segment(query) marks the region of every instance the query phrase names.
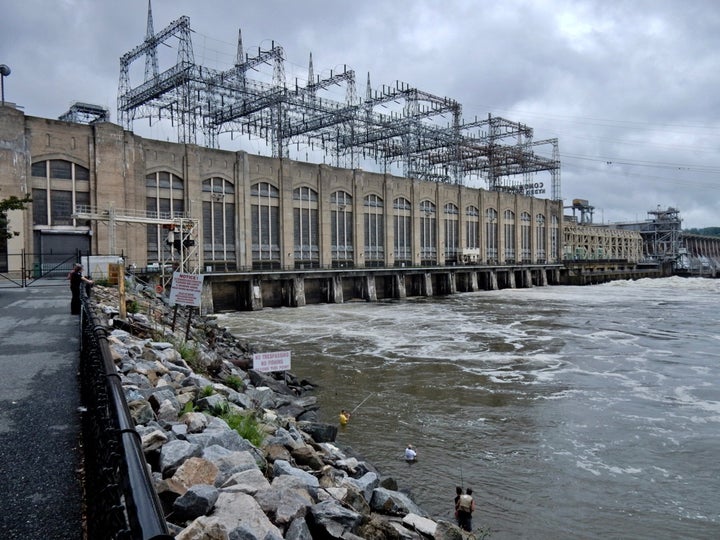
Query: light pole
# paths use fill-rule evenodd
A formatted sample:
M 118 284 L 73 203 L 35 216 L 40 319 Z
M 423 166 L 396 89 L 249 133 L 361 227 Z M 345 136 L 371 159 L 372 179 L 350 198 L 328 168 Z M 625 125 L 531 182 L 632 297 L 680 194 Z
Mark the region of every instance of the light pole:
M 11 72 L 10 67 L 4 64 L 0 64 L 0 91 L 1 101 L 0 105 L 4 106 L 5 102 L 4 95 L 4 77 L 9 76 Z

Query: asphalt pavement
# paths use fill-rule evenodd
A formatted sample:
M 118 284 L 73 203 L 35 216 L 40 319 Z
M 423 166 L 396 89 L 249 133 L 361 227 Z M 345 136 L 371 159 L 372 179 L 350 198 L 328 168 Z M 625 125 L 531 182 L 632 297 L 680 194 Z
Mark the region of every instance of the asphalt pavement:
M 70 314 L 70 291 L 66 281 L 50 282 L 26 288 L 0 288 L 0 539 L 46 540 L 82 539 L 82 499 L 79 472 L 81 468 L 80 441 L 80 392 L 78 375 L 79 357 L 79 316 Z

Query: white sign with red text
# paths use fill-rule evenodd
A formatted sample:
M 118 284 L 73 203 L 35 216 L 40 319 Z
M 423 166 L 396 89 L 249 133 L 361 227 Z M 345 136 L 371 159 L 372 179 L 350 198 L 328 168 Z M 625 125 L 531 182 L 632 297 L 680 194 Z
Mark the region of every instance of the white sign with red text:
M 253 354 L 253 369 L 257 371 L 263 372 L 286 371 L 290 369 L 291 365 L 291 355 L 290 351 L 280 351 L 278 352 L 257 353 Z
M 169 301 L 171 305 L 179 304 L 184 305 L 197 307 L 201 307 L 201 296 L 203 281 L 203 275 L 174 272 L 169 297 Z

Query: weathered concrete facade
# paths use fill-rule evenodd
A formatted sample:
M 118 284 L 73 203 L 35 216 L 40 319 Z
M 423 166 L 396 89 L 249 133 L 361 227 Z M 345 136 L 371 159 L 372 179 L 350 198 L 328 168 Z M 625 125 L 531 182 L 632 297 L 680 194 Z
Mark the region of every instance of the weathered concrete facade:
M 77 237 L 95 254 L 124 254 L 129 262 L 142 266 L 163 258 L 162 230 L 154 241 L 144 224 L 82 221 L 71 217 L 76 205 L 83 203 L 100 211 L 110 208 L 139 213 L 156 207 L 185 213 L 199 220 L 198 242 L 202 269 L 218 270 L 420 266 L 460 265 L 464 252 L 472 252 L 475 264 L 558 264 L 562 257 L 562 202 L 446 184 L 411 180 L 394 176 L 272 158 L 141 138 L 112 123 L 85 125 L 27 116 L 12 106 L 0 107 L 0 187 L 3 197 L 30 193 L 38 196 L 30 209 L 12 217 L 20 236 L 16 243 L 29 252 L 41 252 L 50 237 L 69 244 Z

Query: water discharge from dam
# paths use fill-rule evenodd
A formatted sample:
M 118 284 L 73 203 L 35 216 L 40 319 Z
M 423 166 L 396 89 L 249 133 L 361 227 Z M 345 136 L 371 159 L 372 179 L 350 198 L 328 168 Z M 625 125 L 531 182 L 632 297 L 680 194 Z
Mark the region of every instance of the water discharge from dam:
M 292 351 L 292 372 L 319 385 L 320 421 L 336 423 L 339 410 L 358 408 L 347 426 L 339 429 L 337 445 L 347 445 L 397 481 L 433 518 L 451 520 L 454 487 L 461 484 L 474 488 L 477 507 L 473 526 L 492 530 L 491 538 L 707 538 L 720 536 L 720 466 L 716 457 L 720 426 L 720 280 L 669 278 L 579 287 L 543 287 L 480 292 L 379 303 L 353 303 L 220 314 L 219 323 L 260 351 Z M 418 449 L 418 462 L 409 466 L 401 457 L 408 442 Z

